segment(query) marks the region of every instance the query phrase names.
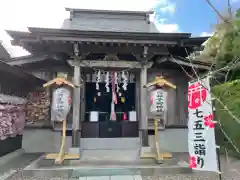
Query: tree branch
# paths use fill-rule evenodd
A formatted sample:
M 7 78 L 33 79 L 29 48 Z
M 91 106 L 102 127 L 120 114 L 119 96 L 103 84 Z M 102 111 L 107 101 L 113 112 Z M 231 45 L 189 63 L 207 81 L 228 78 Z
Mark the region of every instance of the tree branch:
M 231 19 L 233 17 L 231 4 L 231 0 L 227 0 L 228 4 L 228 12 Z
M 215 12 L 225 23 L 229 23 L 230 22 L 221 15 L 221 14 L 210 1 L 211 0 L 205 0 L 207 3 Z M 231 0 L 229 0 L 229 1 L 230 1 Z

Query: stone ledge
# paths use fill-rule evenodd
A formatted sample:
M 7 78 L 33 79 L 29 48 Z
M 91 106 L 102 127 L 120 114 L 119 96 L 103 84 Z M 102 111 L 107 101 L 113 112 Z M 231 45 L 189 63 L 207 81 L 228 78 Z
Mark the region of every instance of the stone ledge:
M 19 156 L 23 154 L 25 151 L 22 147 L 21 149 L 19 149 L 13 152 L 7 154 L 1 157 L 0 158 L 0 165 L 2 165 L 6 163 Z

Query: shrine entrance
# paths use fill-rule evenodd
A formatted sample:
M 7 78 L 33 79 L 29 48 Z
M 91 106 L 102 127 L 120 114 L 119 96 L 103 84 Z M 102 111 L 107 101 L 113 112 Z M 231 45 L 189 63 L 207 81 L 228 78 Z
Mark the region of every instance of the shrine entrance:
M 85 92 L 86 106 L 86 111 L 85 115 L 84 124 L 90 124 L 82 131 L 88 132 L 88 137 L 108 138 L 127 137 L 138 137 L 138 125 L 136 117 L 133 119 L 131 112 L 135 112 L 135 82 L 128 83 L 126 90 L 123 90 L 121 82 L 118 85 L 119 89 L 116 93 L 116 102 L 114 105 L 114 111 L 116 119 L 114 121 L 111 117 L 112 109 L 112 86 L 110 82 L 109 87 L 109 91 L 106 90 L 106 83 L 101 82 L 97 84 L 99 84 L 99 88 L 96 89 L 96 82 L 86 82 L 85 86 L 86 88 Z M 87 129 L 94 125 L 95 128 L 91 130 Z

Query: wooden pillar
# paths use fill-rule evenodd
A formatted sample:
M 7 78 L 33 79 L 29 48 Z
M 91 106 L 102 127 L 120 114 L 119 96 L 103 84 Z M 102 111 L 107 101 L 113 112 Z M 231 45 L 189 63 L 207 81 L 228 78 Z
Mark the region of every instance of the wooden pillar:
M 86 91 L 86 78 L 83 74 L 81 81 L 82 79 L 81 86 L 81 100 L 80 104 L 81 102 L 80 109 L 80 125 L 81 129 L 79 130 L 82 130 L 82 124 L 85 118 L 86 106 L 85 96 L 86 94 L 85 89 Z
M 141 139 L 142 147 L 147 147 L 149 146 L 148 137 L 148 126 L 147 107 L 148 109 L 147 102 L 147 88 L 143 87 L 147 84 L 147 64 L 143 62 L 142 65 L 140 75 L 140 118 L 141 116 L 140 123 Z
M 80 85 L 81 73 L 81 68 L 82 67 L 74 65 L 76 66 L 73 66 L 74 70 L 74 78 L 73 76 L 74 85 L 76 85 L 73 92 L 73 115 L 72 132 L 72 147 L 80 147 L 81 128 L 80 111 L 80 105 L 81 89 Z M 76 44 L 74 44 L 74 52 L 78 57 L 78 45 Z
M 140 104 L 141 104 L 140 97 L 140 73 L 138 73 L 140 72 L 136 73 L 136 77 L 135 90 L 135 108 L 137 115 L 138 124 L 139 136 L 141 139 L 141 123 Z

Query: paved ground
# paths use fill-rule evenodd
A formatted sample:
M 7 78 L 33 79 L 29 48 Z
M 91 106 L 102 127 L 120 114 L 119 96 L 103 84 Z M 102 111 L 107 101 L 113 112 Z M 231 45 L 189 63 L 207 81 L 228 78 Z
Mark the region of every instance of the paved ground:
M 202 172 L 195 172 L 191 174 L 180 174 L 172 175 L 174 174 L 155 176 L 156 177 L 150 176 L 143 176 L 142 179 L 145 180 L 219 180 L 219 175 L 214 173 Z M 222 180 L 240 180 L 240 160 L 230 159 L 230 157 L 227 161 L 225 157 L 223 157 L 222 156 L 221 161 Z

